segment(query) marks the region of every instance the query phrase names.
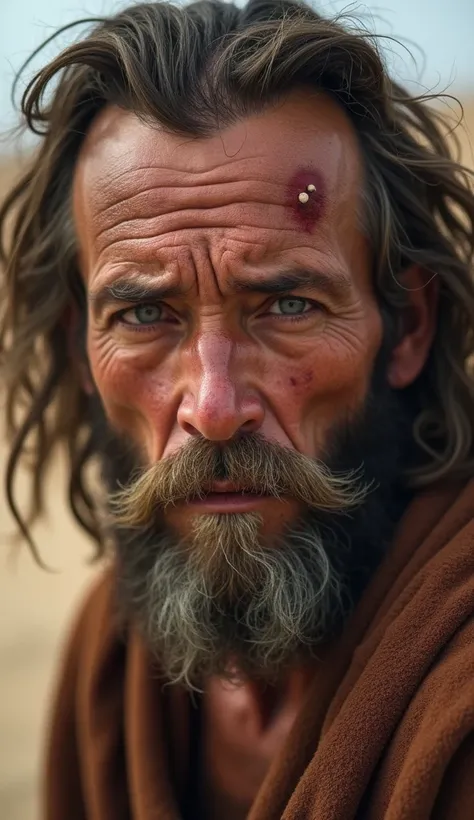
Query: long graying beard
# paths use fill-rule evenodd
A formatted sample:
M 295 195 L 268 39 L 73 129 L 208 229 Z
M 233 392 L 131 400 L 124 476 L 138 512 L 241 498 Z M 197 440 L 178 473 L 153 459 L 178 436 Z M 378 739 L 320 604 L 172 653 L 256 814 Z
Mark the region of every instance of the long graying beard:
M 135 612 L 141 612 L 141 625 L 148 645 L 152 647 L 168 681 L 184 683 L 188 688 L 197 688 L 211 674 L 234 675 L 234 661 L 241 674 L 272 681 L 289 660 L 309 653 L 318 636 L 326 636 L 335 616 L 342 616 L 347 602 L 341 580 L 328 559 L 328 543 L 323 544 L 318 526 L 295 528 L 279 546 L 265 549 L 260 542 L 260 518 L 257 514 L 201 515 L 187 548 L 171 537 L 163 538 L 152 562 L 146 560 L 147 550 L 158 548 L 155 540 L 142 544 L 143 553 L 127 559 L 127 577 L 122 579 L 127 589 L 127 597 L 133 596 Z M 143 557 L 147 566 L 145 578 Z
M 189 538 L 181 540 L 163 525 L 161 512 L 170 505 L 203 495 L 213 481 L 227 479 L 248 491 L 280 497 L 288 495 L 303 502 L 306 508 L 340 512 L 360 505 L 368 490 L 357 471 L 332 472 L 322 463 L 253 434 L 234 439 L 223 446 L 201 439 L 191 439 L 180 451 L 150 468 L 110 498 L 116 526 L 121 526 L 121 586 L 138 616 L 148 644 L 154 649 L 169 680 L 192 686 L 214 672 L 225 674 L 231 657 L 237 658 L 241 672 L 271 679 L 287 660 L 314 643 L 315 636 L 327 633 L 329 619 L 344 608 L 342 583 L 328 559 L 318 526 L 313 526 L 307 516 L 266 547 L 261 539 L 261 517 L 256 514 L 196 515 Z M 126 528 L 130 534 L 127 547 Z
M 389 392 L 378 390 L 357 419 L 332 434 L 325 464 L 251 434 L 221 445 L 195 438 L 172 457 L 131 478 L 113 498 L 114 529 L 119 571 L 119 595 L 123 611 L 139 626 L 166 679 L 193 688 L 201 688 L 209 674 L 234 675 L 235 665 L 241 674 L 274 681 L 287 665 L 313 654 L 321 643 L 339 631 L 385 551 L 406 498 L 397 483 L 409 428 L 403 406 Z M 289 495 L 304 502 L 305 513 L 269 545 L 261 540 L 261 520 L 257 514 L 196 515 L 191 534 L 182 540 L 164 524 L 162 513 L 167 506 L 202 495 L 213 481 L 227 479 L 248 490 L 278 496 Z M 110 487 L 123 480 L 114 446 L 108 465 Z

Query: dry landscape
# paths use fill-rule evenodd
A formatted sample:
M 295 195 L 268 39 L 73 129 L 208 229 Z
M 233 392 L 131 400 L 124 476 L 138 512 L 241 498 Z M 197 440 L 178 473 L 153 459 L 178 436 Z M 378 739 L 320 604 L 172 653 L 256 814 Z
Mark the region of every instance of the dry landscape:
M 0 573 L 0 795 L 0 820 L 34 820 L 38 815 L 38 778 L 41 762 L 42 739 L 50 689 L 60 644 L 72 612 L 94 570 L 86 563 L 91 551 L 90 545 L 70 522 L 64 503 L 64 481 L 62 465 L 58 459 L 51 471 L 48 485 L 49 519 L 36 528 L 36 536 L 44 561 L 56 571 L 47 573 L 37 567 L 26 547 L 12 549 L 7 538 L 11 525 L 4 499 L 0 497 L 0 528 L 3 551 Z M 474 102 L 466 104 L 466 128 L 458 131 L 461 140 L 466 164 L 474 166 Z M 0 197 L 5 192 L 12 174 L 11 163 L 4 162 L 0 182 Z M 4 463 L 7 449 L 5 442 L 0 441 L 0 466 Z M 18 488 L 20 497 L 25 484 L 23 476 Z M 473 134 L 472 145 L 468 134 Z

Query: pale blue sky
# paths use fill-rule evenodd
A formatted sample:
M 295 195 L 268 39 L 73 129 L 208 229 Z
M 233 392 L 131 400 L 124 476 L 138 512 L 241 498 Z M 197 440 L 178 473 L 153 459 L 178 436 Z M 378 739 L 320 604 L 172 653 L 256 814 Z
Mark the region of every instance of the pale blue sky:
M 474 93 L 474 0 L 420 0 L 385 0 L 384 4 L 373 2 L 347 4 L 338 0 L 327 1 L 315 4 L 318 9 L 327 14 L 345 9 L 364 19 L 365 24 L 381 33 L 388 33 L 402 39 L 410 48 L 416 62 L 402 49 L 387 45 L 389 52 L 387 57 L 393 73 L 404 82 L 419 81 L 435 90 L 442 90 L 449 86 L 454 93 L 471 89 Z M 83 16 L 107 14 L 127 4 L 116 0 L 0 0 L 0 131 L 10 128 L 17 120 L 9 98 L 11 84 L 14 73 L 26 56 L 59 26 Z M 66 35 L 59 42 L 48 48 L 44 55 L 35 61 L 34 67 L 38 68 L 69 41 Z

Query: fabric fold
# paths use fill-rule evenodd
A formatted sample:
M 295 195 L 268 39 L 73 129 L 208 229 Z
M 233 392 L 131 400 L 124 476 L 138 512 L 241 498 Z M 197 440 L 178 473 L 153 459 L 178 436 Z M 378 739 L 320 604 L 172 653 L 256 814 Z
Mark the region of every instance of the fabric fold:
M 321 649 L 313 683 L 282 750 L 273 761 L 247 820 L 454 820 L 471 820 L 474 812 L 474 483 L 461 490 L 453 487 L 427 492 L 415 499 L 400 524 L 393 546 L 372 580 L 339 640 Z M 45 820 L 126 820 L 178 820 L 186 796 L 190 759 L 190 697 L 182 690 L 164 685 L 137 633 L 119 631 L 115 617 L 114 576 L 110 569 L 90 596 L 71 638 L 53 715 L 47 777 Z M 65 810 L 69 790 L 75 809 Z

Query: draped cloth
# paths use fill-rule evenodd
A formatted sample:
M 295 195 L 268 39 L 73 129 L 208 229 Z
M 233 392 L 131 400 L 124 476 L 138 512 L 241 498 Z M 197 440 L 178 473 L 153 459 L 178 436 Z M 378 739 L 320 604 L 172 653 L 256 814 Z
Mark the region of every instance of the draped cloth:
M 322 653 L 304 703 L 283 746 L 274 759 L 250 811 L 250 820 L 474 820 L 474 481 L 463 487 L 444 487 L 417 495 L 400 522 L 392 545 L 339 638 Z M 134 627 L 121 627 L 116 616 L 114 568 L 108 568 L 89 594 L 75 622 L 65 650 L 51 716 L 43 804 L 43 820 L 180 820 L 192 770 L 192 699 L 180 687 L 165 685 Z

